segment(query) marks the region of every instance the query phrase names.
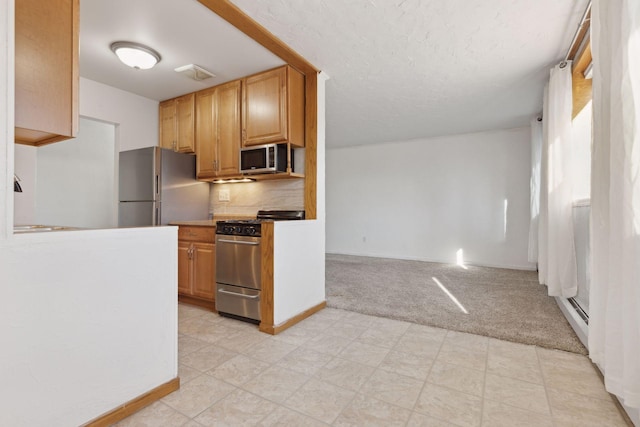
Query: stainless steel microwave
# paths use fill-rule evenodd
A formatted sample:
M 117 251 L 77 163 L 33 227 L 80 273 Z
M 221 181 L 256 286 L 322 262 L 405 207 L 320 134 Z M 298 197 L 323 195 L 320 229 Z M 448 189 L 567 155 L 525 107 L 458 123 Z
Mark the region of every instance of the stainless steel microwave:
M 287 172 L 287 144 L 270 144 L 266 145 L 256 146 L 242 148 L 240 152 L 240 172 L 246 174 L 273 173 L 283 172 Z M 293 148 L 291 151 L 291 168 L 293 171 Z

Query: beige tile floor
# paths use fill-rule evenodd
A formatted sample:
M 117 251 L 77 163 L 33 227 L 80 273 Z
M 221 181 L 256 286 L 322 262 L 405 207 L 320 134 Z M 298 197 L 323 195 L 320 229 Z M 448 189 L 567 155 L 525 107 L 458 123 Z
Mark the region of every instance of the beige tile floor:
M 386 319 L 335 309 L 325 309 L 277 336 L 260 333 L 254 325 L 221 317 L 214 313 L 181 304 L 179 308 L 179 363 L 180 389 L 117 424 L 121 426 L 392 426 L 581 426 L 623 426 L 627 425 L 589 360 L 584 356 Z

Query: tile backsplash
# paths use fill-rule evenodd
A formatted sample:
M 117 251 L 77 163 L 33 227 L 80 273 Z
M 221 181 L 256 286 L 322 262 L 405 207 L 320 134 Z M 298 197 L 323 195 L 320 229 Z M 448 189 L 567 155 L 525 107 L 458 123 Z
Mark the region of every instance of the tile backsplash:
M 210 210 L 215 215 L 235 214 L 240 215 L 255 215 L 259 209 L 289 209 L 293 210 L 304 209 L 304 179 L 288 179 L 284 180 L 259 181 L 247 183 L 219 184 L 212 184 L 210 192 Z M 220 191 L 229 191 L 229 201 L 219 201 Z

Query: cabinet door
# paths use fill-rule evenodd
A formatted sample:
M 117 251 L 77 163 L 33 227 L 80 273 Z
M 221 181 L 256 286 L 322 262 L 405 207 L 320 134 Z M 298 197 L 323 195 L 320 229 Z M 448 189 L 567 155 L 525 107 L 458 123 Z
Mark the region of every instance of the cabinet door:
M 216 99 L 215 110 L 217 118 L 217 176 L 233 176 L 239 174 L 239 151 L 241 147 L 241 111 L 240 107 L 241 99 L 241 81 L 237 80 L 217 87 L 216 92 Z
M 20 0 L 15 2 L 15 142 L 38 146 L 76 136 L 78 128 L 78 55 L 79 15 L 78 0 Z
M 178 241 L 178 294 L 191 295 L 192 291 L 191 287 L 192 277 L 192 263 L 190 257 L 191 242 Z
M 192 291 L 194 296 L 205 298 L 211 300 L 215 300 L 215 245 L 210 243 L 194 243 L 193 244 L 193 287 Z
M 197 162 L 197 177 L 202 179 L 215 177 L 216 144 L 214 106 L 215 89 L 211 89 L 205 90 L 196 93 L 196 118 L 195 135 Z
M 177 147 L 176 151 L 184 153 L 194 153 L 195 151 L 194 135 L 195 105 L 195 94 L 193 93 L 176 98 L 176 127 Z
M 243 90 L 242 120 L 243 124 L 243 146 L 257 145 L 275 142 L 287 141 L 287 136 L 286 73 L 285 67 L 256 75 L 244 79 Z
M 176 146 L 176 104 L 175 100 L 170 100 L 159 103 L 159 120 L 160 126 L 159 133 L 160 147 L 175 150 Z

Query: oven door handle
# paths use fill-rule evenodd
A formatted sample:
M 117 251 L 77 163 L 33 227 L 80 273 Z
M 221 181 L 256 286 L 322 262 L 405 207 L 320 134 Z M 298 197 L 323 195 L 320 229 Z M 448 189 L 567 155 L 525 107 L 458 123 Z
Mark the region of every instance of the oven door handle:
M 252 245 L 256 246 L 260 244 L 259 242 L 247 241 L 228 240 L 226 239 L 218 239 L 217 242 L 222 243 L 240 244 L 247 245 Z
M 219 289 L 218 292 L 244 298 L 249 299 L 255 299 L 259 298 L 260 295 L 255 295 L 251 296 L 243 294 L 232 292 L 226 291 L 222 289 Z

